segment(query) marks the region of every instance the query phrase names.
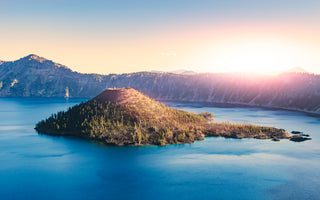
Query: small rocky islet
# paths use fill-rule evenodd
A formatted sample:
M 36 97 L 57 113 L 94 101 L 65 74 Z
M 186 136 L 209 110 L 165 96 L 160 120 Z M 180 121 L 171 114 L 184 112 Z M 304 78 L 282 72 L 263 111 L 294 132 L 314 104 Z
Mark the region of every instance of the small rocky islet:
M 291 131 L 292 135 L 293 134 L 290 138 L 291 141 L 298 142 L 302 142 L 307 140 L 311 140 L 310 135 L 308 134 L 304 134 L 303 132 L 299 131 Z
M 208 112 L 204 112 L 197 114 L 168 107 L 131 88 L 121 88 L 119 89 L 108 89 L 92 99 L 74 106 L 70 108 L 66 111 L 62 111 L 52 115 L 48 118 L 37 123 L 35 127 L 38 133 L 59 136 L 75 136 L 97 141 L 107 144 L 120 145 L 160 145 L 186 143 L 192 143 L 196 141 L 203 140 L 205 136 L 232 138 L 244 138 L 271 139 L 276 142 L 282 139 L 289 139 L 293 141 L 298 138 L 296 134 L 292 136 L 283 129 L 246 124 L 222 123 L 213 122 L 213 114 Z

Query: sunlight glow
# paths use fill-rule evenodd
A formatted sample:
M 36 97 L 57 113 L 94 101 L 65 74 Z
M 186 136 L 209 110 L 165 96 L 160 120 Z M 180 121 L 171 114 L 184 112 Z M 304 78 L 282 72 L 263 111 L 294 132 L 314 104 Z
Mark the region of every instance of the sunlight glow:
M 266 73 L 285 71 L 300 64 L 298 57 L 304 57 L 306 53 L 299 45 L 295 44 L 287 43 L 283 41 L 263 39 L 247 39 L 243 40 L 222 41 L 218 44 L 213 45 L 213 47 L 209 47 L 204 51 L 195 59 L 202 62 L 198 64 L 204 66 L 203 71 L 237 72 L 257 72 Z

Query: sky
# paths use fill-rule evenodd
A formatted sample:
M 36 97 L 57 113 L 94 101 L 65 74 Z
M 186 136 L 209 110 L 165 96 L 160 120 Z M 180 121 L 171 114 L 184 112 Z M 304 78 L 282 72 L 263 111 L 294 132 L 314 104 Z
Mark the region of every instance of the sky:
M 294 67 L 301 67 L 310 72 L 320 73 L 320 0 L 270 0 L 266 1 L 254 0 L 115 0 L 0 0 L 0 60 L 11 61 L 31 54 L 35 54 L 65 65 L 75 71 L 86 73 L 97 73 L 106 74 L 156 70 L 167 71 L 179 69 L 186 69 L 198 72 L 263 72 L 284 71 Z

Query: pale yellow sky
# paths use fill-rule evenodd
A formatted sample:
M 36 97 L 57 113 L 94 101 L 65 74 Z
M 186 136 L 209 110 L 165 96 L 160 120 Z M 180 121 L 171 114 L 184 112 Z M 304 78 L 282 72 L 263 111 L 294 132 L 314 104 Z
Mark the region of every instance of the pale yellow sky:
M 0 3 L 4 11 L 0 13 L 1 30 L 0 35 L 0 59 L 9 61 L 18 59 L 29 54 L 36 54 L 67 66 L 76 71 L 87 73 L 126 73 L 140 71 L 161 70 L 166 71 L 185 68 L 199 72 L 272 71 L 280 71 L 299 66 L 311 72 L 320 73 L 320 15 L 316 10 L 320 7 L 318 1 L 311 1 L 303 4 L 293 1 L 291 5 L 274 1 L 261 3 L 239 4 L 235 1 L 231 1 L 227 4 L 210 1 L 205 1 L 198 5 L 191 1 L 182 5 L 180 0 L 169 6 L 165 3 L 154 5 L 144 1 L 137 7 L 124 6 L 109 2 L 97 1 L 92 6 L 83 1 L 78 2 L 71 0 L 64 4 L 58 6 L 51 1 L 41 1 L 33 0 L 26 4 L 19 0 L 5 1 Z

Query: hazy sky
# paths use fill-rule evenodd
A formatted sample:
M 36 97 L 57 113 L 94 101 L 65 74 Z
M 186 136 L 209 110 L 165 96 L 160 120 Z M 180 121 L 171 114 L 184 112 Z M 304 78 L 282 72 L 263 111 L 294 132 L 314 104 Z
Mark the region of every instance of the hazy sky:
M 152 70 L 166 70 L 186 68 L 200 72 L 253 71 L 277 71 L 299 66 L 311 72 L 320 73 L 320 0 L 263 0 L 156 0 L 44 0 L 0 0 L 0 60 L 14 60 L 32 53 L 66 65 L 76 71 L 92 73 L 117 73 Z

